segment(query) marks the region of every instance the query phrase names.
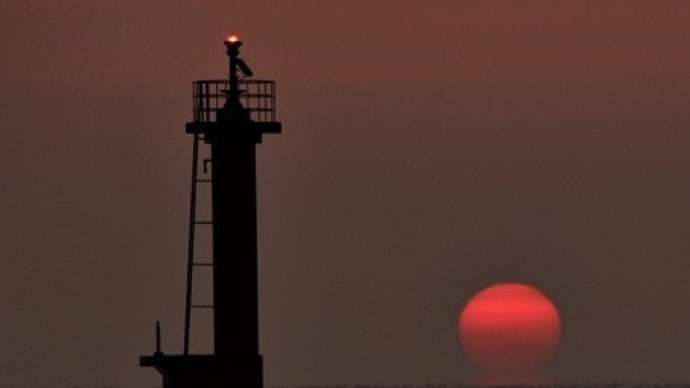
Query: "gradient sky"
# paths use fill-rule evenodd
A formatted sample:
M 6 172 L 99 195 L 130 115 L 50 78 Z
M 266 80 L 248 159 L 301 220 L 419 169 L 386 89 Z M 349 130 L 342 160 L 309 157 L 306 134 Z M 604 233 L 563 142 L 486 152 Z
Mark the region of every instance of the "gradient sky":
M 459 310 L 480 288 L 497 281 L 525 281 L 541 289 L 562 309 L 564 343 L 546 374 L 553 381 L 689 381 L 690 296 L 690 1 L 441 1 L 381 0 L 375 1 L 3 0 L 0 15 L 1 202 L 0 341 L 0 385 L 159 384 L 155 370 L 138 368 L 138 356 L 154 351 L 154 321 L 163 321 L 163 350 L 172 354 L 181 351 L 191 139 L 183 131 L 191 116 L 191 81 L 226 76 L 223 36 L 231 29 L 243 33 L 243 56 L 258 76 L 277 80 L 283 135 L 266 137 L 258 156 L 259 175 L 261 342 L 267 384 L 469 382 L 476 374 L 457 343 L 456 324 Z M 203 350 L 203 337 L 192 345 Z

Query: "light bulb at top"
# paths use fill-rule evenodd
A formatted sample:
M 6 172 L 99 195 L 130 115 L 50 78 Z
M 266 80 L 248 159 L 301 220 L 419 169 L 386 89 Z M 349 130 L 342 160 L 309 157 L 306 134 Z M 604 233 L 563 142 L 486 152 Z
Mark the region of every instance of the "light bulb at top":
M 241 42 L 241 40 L 240 35 L 236 32 L 231 32 L 231 33 L 227 35 L 225 40 L 227 44 L 228 43 L 233 44 Z

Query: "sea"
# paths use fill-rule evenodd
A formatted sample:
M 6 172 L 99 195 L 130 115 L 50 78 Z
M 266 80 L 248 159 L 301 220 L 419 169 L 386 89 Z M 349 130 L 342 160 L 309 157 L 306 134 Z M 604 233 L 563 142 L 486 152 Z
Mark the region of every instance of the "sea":
M 638 383 L 616 382 L 578 382 L 576 383 L 555 383 L 519 384 L 470 384 L 466 383 L 458 384 L 434 383 L 420 384 L 362 384 L 306 385 L 268 385 L 264 388 L 690 388 L 690 382 L 650 382 Z M 21 387 L 22 388 L 162 388 L 162 385 L 142 386 L 94 385 L 79 385 L 61 386 L 39 385 L 41 386 Z M 5 386 L 0 388 L 20 388 L 13 386 Z

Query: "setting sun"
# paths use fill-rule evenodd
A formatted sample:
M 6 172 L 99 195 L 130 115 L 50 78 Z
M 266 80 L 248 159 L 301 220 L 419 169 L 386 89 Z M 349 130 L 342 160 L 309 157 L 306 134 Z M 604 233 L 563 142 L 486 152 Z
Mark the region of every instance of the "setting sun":
M 515 283 L 507 283 L 493 285 L 481 291 L 469 301 L 460 314 L 458 326 L 460 340 L 468 357 L 489 377 L 512 375 L 519 376 L 533 376 L 550 361 L 559 343 L 561 334 L 561 324 L 558 312 L 554 304 L 539 291 L 531 286 Z

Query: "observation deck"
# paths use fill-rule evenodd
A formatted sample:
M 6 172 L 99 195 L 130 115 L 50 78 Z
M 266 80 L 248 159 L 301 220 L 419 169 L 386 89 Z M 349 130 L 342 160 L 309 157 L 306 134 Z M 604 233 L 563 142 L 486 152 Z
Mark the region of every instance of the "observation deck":
M 204 134 L 205 140 L 228 131 L 240 131 L 248 130 L 257 143 L 261 143 L 261 135 L 265 133 L 281 133 L 281 124 L 276 119 L 276 92 L 275 82 L 271 80 L 243 79 L 238 81 L 238 97 L 246 116 L 242 121 L 235 121 L 230 124 L 221 119 L 219 113 L 227 109 L 225 105 L 228 98 L 231 82 L 226 79 L 214 79 L 210 80 L 200 80 L 193 82 L 193 121 L 186 124 L 186 133 Z
M 275 81 L 252 79 L 245 79 L 238 82 L 239 96 L 240 101 L 245 110 L 249 112 L 249 119 L 255 122 L 276 122 L 276 110 Z M 230 88 L 230 81 L 226 79 L 214 79 L 212 80 L 201 80 L 193 82 L 193 122 L 209 123 L 217 121 L 217 113 L 224 107 Z

